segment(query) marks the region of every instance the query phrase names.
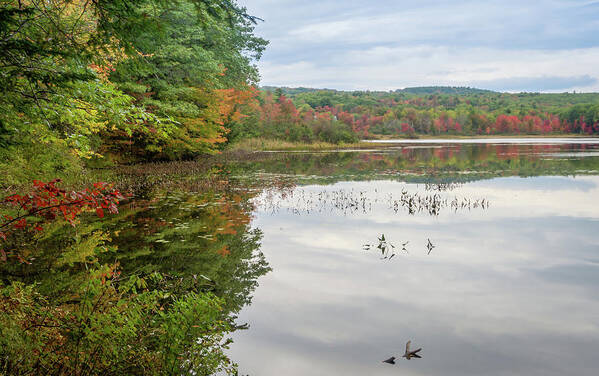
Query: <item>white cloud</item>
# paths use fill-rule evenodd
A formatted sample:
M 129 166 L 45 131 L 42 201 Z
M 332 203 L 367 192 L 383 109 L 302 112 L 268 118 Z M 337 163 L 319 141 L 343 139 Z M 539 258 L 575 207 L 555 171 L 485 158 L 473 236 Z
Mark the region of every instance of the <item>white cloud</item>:
M 486 2 L 465 0 L 450 1 L 440 0 L 401 1 L 375 0 L 368 2 L 350 0 L 342 1 L 326 0 L 297 2 L 285 1 L 257 0 L 247 3 L 250 12 L 267 20 L 257 27 L 257 33 L 272 41 L 261 62 L 263 85 L 307 86 L 346 89 L 393 89 L 406 86 L 433 85 L 460 85 L 500 80 L 504 84 L 514 84 L 512 90 L 522 90 L 517 86 L 525 85 L 527 90 L 544 90 L 548 87 L 563 86 L 572 80 L 572 89 L 588 91 L 599 90 L 596 84 L 585 88 L 580 77 L 590 76 L 589 83 L 599 76 L 597 65 L 599 42 L 596 37 L 599 32 L 599 2 L 558 0 L 536 1 L 494 0 Z
M 471 85 L 485 81 L 501 80 L 513 78 L 567 78 L 587 75 L 591 78 L 599 77 L 599 48 L 552 51 L 548 50 L 511 50 L 484 48 L 456 48 L 428 46 L 423 45 L 411 47 L 375 47 L 362 50 L 349 50 L 332 57 L 330 61 L 322 64 L 311 61 L 301 61 L 288 64 L 265 61 L 260 63 L 264 85 L 307 86 L 314 86 L 344 89 L 366 89 L 387 90 L 409 86 L 430 85 Z M 569 89 L 589 91 L 599 90 L 598 84 L 589 80 L 592 86 L 576 86 Z M 533 86 L 528 90 L 536 90 Z

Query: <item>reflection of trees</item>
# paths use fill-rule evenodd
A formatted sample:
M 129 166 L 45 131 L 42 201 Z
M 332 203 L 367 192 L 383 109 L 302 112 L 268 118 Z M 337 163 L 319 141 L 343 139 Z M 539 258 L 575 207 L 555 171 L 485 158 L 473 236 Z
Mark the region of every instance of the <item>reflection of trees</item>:
M 274 176 L 279 174 L 280 178 L 291 175 L 297 184 L 328 184 L 344 180 L 349 181 L 378 179 L 383 180 L 398 180 L 417 183 L 453 183 L 466 182 L 502 176 L 522 176 L 596 174 L 599 169 L 599 157 L 571 158 L 551 157 L 551 153 L 576 153 L 596 150 L 595 145 L 577 144 L 546 145 L 504 144 L 456 144 L 443 146 L 426 145 L 382 148 L 378 151 L 366 152 L 306 153 L 276 153 L 262 154 L 261 158 L 255 156 L 250 160 L 233 164 L 231 168 L 239 175 L 250 175 L 257 170 Z
M 146 275 L 156 271 L 168 275 L 174 282 L 172 288 L 179 293 L 188 290 L 210 291 L 225 299 L 225 311 L 234 314 L 251 301 L 251 294 L 258 284 L 257 279 L 270 270 L 264 256 L 259 250 L 262 235 L 259 229 L 250 229 L 251 206 L 248 202 L 249 194 L 240 192 L 219 194 L 212 192 L 203 194 L 169 193 L 154 201 L 126 211 L 113 225 L 113 231 L 118 233 L 112 243 L 118 247 L 117 258 L 125 274 L 135 274 Z
M 19 366 L 10 360 L 18 357 L 18 351 L 9 358 L 4 351 L 9 340 L 15 344 L 9 348 L 19 350 L 28 346 L 32 352 L 45 355 L 42 364 L 31 357 L 29 367 L 42 367 L 37 373 L 46 374 L 53 364 L 63 364 L 70 369 L 94 368 L 119 370 L 126 367 L 143 369 L 150 362 L 156 367 L 171 367 L 182 355 L 187 359 L 186 366 L 200 374 L 212 374 L 220 369 L 232 372 L 234 368 L 223 352 L 226 334 L 235 328 L 234 320 L 242 307 L 249 303 L 259 277 L 271 270 L 259 249 L 262 235 L 259 229 L 252 229 L 250 225 L 252 206 L 249 202 L 250 195 L 242 191 L 226 190 L 218 194 L 211 190 L 201 194 L 170 193 L 151 200 L 139 200 L 121 208 L 120 214 L 102 221 L 83 221 L 75 228 L 58 224 L 23 245 L 23 252 L 31 255 L 32 265 L 0 263 L 0 327 L 2 334 L 0 338 L 0 367 L 10 372 Z M 26 285 L 3 286 L 18 280 Z M 125 362 L 115 355 L 128 357 Z M 156 373 L 169 373 L 157 368 Z M 114 374 L 129 374 L 129 370 Z
M 68 255 L 70 250 L 97 243 L 106 243 L 100 256 L 100 261 L 107 263 L 118 261 L 124 278 L 131 275 L 146 276 L 159 271 L 178 283 L 172 283 L 173 298 L 189 291 L 210 291 L 225 299 L 227 312 L 236 313 L 251 300 L 251 294 L 258 284 L 256 279 L 270 270 L 263 254 L 259 251 L 262 234 L 260 230 L 251 228 L 250 221 L 253 208 L 249 201 L 251 195 L 246 192 L 230 190 L 220 194 L 209 192 L 201 194 L 181 193 L 168 193 L 154 200 L 140 201 L 122 207 L 120 213 L 101 222 L 83 223 L 76 228 L 59 225 L 48 229 L 44 236 L 30 242 L 26 247 L 39 250 L 32 265 L 14 264 L 3 264 L 2 275 L 28 283 L 43 281 L 40 285 L 54 298 L 61 298 L 77 284 L 85 271 L 85 264 L 78 262 L 70 262 L 59 255 Z

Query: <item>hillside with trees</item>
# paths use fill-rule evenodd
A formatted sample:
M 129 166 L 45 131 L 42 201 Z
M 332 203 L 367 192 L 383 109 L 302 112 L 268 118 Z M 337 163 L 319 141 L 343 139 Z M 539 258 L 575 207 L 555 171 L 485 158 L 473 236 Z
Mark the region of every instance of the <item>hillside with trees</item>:
M 333 142 L 350 142 L 359 138 L 374 138 L 388 136 L 399 137 L 459 135 L 470 136 L 493 135 L 565 135 L 569 134 L 590 135 L 599 134 L 599 93 L 571 93 L 551 94 L 525 93 L 509 94 L 469 88 L 445 87 L 408 88 L 391 92 L 321 90 L 302 88 L 278 88 L 266 87 L 260 95 L 260 106 L 254 116 L 253 136 L 258 136 L 308 142 L 315 140 Z

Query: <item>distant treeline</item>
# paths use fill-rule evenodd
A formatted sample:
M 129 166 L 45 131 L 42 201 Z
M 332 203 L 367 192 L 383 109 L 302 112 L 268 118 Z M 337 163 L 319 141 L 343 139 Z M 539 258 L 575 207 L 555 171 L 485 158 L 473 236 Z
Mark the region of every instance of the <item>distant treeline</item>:
M 528 93 L 510 94 L 470 88 L 450 87 L 432 87 L 410 88 L 390 92 L 372 91 L 353 91 L 321 90 L 306 88 L 283 88 L 263 87 L 259 99 L 260 105 L 254 116 L 253 135 L 288 139 L 292 141 L 310 141 L 315 139 L 331 142 L 351 141 L 361 137 L 431 135 L 498 135 L 599 134 L 599 93 L 572 93 L 550 94 Z

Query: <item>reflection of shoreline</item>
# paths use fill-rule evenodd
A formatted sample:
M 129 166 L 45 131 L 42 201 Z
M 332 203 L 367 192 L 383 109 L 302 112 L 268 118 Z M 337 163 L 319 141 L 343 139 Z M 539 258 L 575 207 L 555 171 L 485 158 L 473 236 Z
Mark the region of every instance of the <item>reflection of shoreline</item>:
M 599 140 L 593 144 L 465 144 L 383 146 L 374 152 L 351 151 L 321 152 L 234 153 L 226 152 L 207 160 L 137 165 L 119 169 L 119 189 L 134 191 L 143 195 L 146 191 L 159 188 L 201 191 L 208 189 L 227 189 L 231 183 L 251 189 L 260 189 L 271 184 L 285 181 L 289 184 L 332 184 L 340 181 L 393 180 L 411 183 L 462 183 L 507 176 L 544 176 L 594 175 L 599 173 Z
M 179 295 L 190 291 L 213 294 L 222 300 L 222 319 L 231 326 L 231 332 L 246 329 L 246 325 L 236 322 L 240 311 L 251 303 L 254 291 L 258 286 L 258 279 L 272 270 L 260 248 L 263 235 L 261 231 L 251 225 L 251 214 L 253 207 L 250 202 L 253 193 L 230 189 L 224 190 L 212 189 L 200 193 L 184 192 L 178 190 L 155 194 L 150 200 L 137 200 L 130 208 L 122 210 L 112 244 L 118 247 L 123 275 L 145 272 L 159 272 L 176 282 L 173 288 Z
M 263 153 L 263 158 L 240 163 L 234 175 L 243 179 L 244 175 L 263 177 L 267 179 L 273 178 L 290 179 L 301 185 L 310 184 L 327 184 L 347 180 L 399 180 L 415 183 L 438 183 L 467 182 L 505 176 L 527 176 L 587 174 L 599 174 L 599 166 L 597 152 L 599 145 L 599 141 L 592 144 L 466 144 L 385 146 L 374 152 L 296 153 Z M 572 157 L 571 153 L 577 153 L 577 158 Z M 569 157 L 561 157 L 566 152 Z

